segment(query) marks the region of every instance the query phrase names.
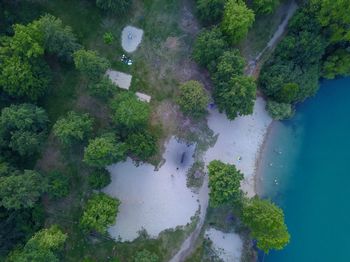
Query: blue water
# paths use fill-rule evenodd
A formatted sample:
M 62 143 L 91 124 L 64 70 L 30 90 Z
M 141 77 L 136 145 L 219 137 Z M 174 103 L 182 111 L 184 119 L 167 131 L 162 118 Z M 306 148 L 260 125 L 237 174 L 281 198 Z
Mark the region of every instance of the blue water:
M 350 78 L 336 80 L 322 82 L 318 94 L 298 106 L 296 115 L 291 120 L 275 123 L 269 135 L 267 144 L 259 171 L 261 179 L 259 189 L 261 195 L 272 199 L 284 209 L 286 221 L 291 235 L 291 242 L 283 251 L 272 251 L 269 255 L 264 257 L 264 262 L 316 262 L 350 261 Z

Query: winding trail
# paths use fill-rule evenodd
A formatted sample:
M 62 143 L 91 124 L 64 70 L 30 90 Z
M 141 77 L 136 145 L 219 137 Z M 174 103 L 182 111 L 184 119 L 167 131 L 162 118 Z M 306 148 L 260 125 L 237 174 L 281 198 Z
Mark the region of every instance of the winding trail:
M 200 189 L 199 194 L 200 207 L 199 220 L 194 230 L 182 244 L 180 248 L 176 254 L 168 262 L 183 262 L 193 251 L 195 247 L 196 241 L 200 234 L 205 221 L 206 213 L 209 201 L 208 176 L 206 175 L 204 179 L 204 183 Z M 285 17 L 281 24 L 279 26 L 274 34 L 267 44 L 265 48 L 258 54 L 256 58 L 248 63 L 248 67 L 245 73 L 250 76 L 254 74 L 259 64 L 261 58 L 264 53 L 268 50 L 273 49 L 277 45 L 285 31 L 287 27 L 288 22 L 295 12 L 297 10 L 298 6 L 294 0 L 291 2 Z

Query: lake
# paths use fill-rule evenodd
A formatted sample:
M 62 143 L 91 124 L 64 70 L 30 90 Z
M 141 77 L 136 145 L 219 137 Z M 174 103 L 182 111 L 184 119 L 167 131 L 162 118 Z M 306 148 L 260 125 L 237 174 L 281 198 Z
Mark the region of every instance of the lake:
M 323 81 L 317 95 L 300 104 L 297 108 L 296 114 L 291 120 L 274 123 L 269 134 L 259 169 L 259 182 L 258 191 L 263 197 L 270 198 L 284 209 L 286 220 L 291 236 L 291 242 L 284 250 L 271 252 L 260 260 L 265 262 L 350 261 L 350 253 L 347 248 L 350 232 L 350 205 L 349 200 L 350 184 L 350 78 L 329 81 Z

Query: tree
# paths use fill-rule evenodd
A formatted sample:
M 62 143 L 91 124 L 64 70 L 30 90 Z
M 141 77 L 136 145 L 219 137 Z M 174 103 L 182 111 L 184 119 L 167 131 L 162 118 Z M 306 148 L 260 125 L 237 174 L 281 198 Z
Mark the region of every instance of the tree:
M 299 88 L 298 84 L 294 83 L 287 83 L 282 86 L 282 88 L 274 95 L 275 100 L 281 103 L 291 103 L 295 101 L 299 92 Z
M 245 204 L 244 203 L 242 218 L 243 222 L 250 228 L 252 237 L 256 239 L 258 248 L 262 250 L 267 253 L 272 249 L 280 250 L 286 246 L 290 240 L 290 236 L 286 225 L 284 221 L 284 215 L 282 210 L 274 204 L 267 200 L 262 200 L 258 198 L 252 198 L 254 199 L 247 200 Z
M 159 257 L 155 254 L 145 249 L 144 250 L 137 252 L 135 258 L 134 257 L 134 262 L 157 262 L 159 261 Z
M 7 261 L 12 262 L 28 262 L 32 261 L 41 262 L 58 262 L 59 260 L 54 252 L 62 248 L 64 243 L 67 239 L 67 235 L 62 232 L 55 224 L 49 228 L 38 231 L 31 239 L 30 238 L 22 250 L 16 250 L 9 255 Z
M 202 84 L 197 81 L 192 80 L 182 84 L 180 87 L 180 94 L 177 100 L 177 102 L 181 108 L 182 112 L 193 117 L 197 118 L 202 116 L 206 113 L 206 109 L 209 102 L 209 97 L 204 88 Z
M 88 90 L 90 94 L 99 98 L 105 100 L 109 99 L 116 91 L 117 90 L 117 86 L 114 84 L 112 82 L 108 77 L 103 77 L 100 81 L 96 83 L 92 83 L 88 85 Z
M 234 50 L 226 51 L 219 57 L 217 66 L 216 70 L 213 74 L 213 81 L 215 85 L 220 85 L 221 83 L 225 83 L 229 82 L 233 75 L 234 76 L 243 75 L 243 71 L 245 66 L 245 61 L 243 57 L 239 54 L 239 50 L 235 49 Z
M 114 163 L 125 159 L 125 154 L 127 149 L 125 143 L 117 142 L 113 134 L 105 134 L 104 136 L 98 137 L 94 139 L 90 140 L 88 145 L 84 151 L 84 162 L 91 166 L 101 168 Z
M 110 64 L 108 60 L 102 57 L 100 57 L 96 51 L 86 50 L 81 49 L 79 50 L 74 52 L 73 56 L 75 65 L 77 69 L 83 73 L 88 79 L 94 82 L 95 82 L 99 81 L 106 71 L 110 66 Z
M 0 118 L 0 140 L 4 141 L 1 143 L 3 147 L 8 147 L 22 156 L 27 155 L 31 155 L 39 151 L 40 147 L 44 140 L 47 133 L 48 117 L 44 109 L 35 106 L 31 104 L 22 104 L 18 105 L 12 105 L 3 109 Z
M 349 29 L 350 19 L 349 15 L 350 11 L 350 7 L 348 2 L 343 0 L 312 0 L 310 2 L 312 10 L 316 10 L 316 14 L 317 18 L 320 23 L 329 33 L 330 42 L 334 43 L 344 41 L 350 41 L 350 33 Z
M 95 170 L 89 174 L 88 181 L 92 189 L 98 190 L 103 188 L 107 186 L 111 182 L 111 178 L 109 172 L 105 169 L 97 169 Z
M 268 100 L 266 108 L 271 117 L 276 120 L 280 120 L 287 119 L 293 116 L 294 112 L 291 106 L 291 104 L 285 103 L 279 103 L 272 100 Z
M 279 4 L 280 0 L 253 0 L 253 9 L 256 13 L 263 14 L 269 14 L 273 12 L 277 7 Z
M 236 44 L 247 35 L 248 31 L 253 23 L 255 18 L 254 13 L 251 9 L 247 8 L 246 4 L 240 0 L 228 0 L 225 5 L 224 14 L 222 22 L 221 27 L 223 31 L 229 38 L 232 44 Z
M 77 42 L 76 38 L 72 31 L 71 27 L 63 25 L 62 21 L 60 19 L 48 14 L 46 14 L 40 18 L 37 22 L 41 31 L 43 35 L 43 43 L 45 51 L 51 54 L 55 54 L 60 58 L 67 61 L 70 61 L 74 52 L 80 48 L 80 46 Z
M 88 230 L 94 230 L 104 235 L 107 231 L 107 227 L 112 225 L 115 223 L 119 205 L 120 205 L 120 200 L 112 198 L 107 195 L 103 193 L 95 194 L 88 200 L 82 217 L 80 223 L 82 227 Z
M 87 138 L 92 131 L 93 121 L 88 114 L 79 114 L 71 110 L 65 117 L 61 118 L 54 124 L 53 128 L 53 132 L 56 137 L 60 140 L 60 142 L 67 146 L 71 145 L 75 142 L 80 142 Z
M 243 175 L 234 165 L 226 164 L 218 160 L 212 160 L 208 166 L 209 177 L 210 199 L 210 204 L 215 207 L 232 201 L 236 201 L 240 200 L 242 196 L 242 192 L 240 189 L 240 183 L 243 179 Z
M 218 23 L 222 18 L 225 4 L 226 0 L 197 0 L 196 3 L 196 7 L 198 16 L 200 21 L 205 25 L 210 25 Z
M 328 56 L 323 63 L 322 70 L 322 76 L 328 79 L 333 79 L 337 76 L 346 76 L 350 75 L 350 49 L 349 51 L 342 49 L 337 49 L 337 50 Z
M 215 71 L 216 65 L 216 61 L 223 53 L 228 47 L 228 45 L 223 36 L 219 28 L 214 27 L 213 29 L 209 30 L 205 30 L 199 34 L 195 42 L 192 56 L 197 63 L 201 66 L 207 68 L 211 72 Z
M 54 199 L 58 199 L 67 196 L 69 193 L 70 184 L 70 180 L 68 175 L 57 170 L 52 170 L 54 171 L 50 171 L 47 175 L 48 182 L 48 186 L 47 191 L 50 197 Z
M 145 161 L 157 153 L 157 141 L 156 137 L 149 132 L 148 131 L 144 131 L 144 132 L 133 133 L 127 136 L 126 141 L 127 146 L 132 155 L 143 161 Z
M 117 95 L 111 102 L 111 107 L 113 111 L 112 119 L 118 126 L 122 130 L 120 131 L 128 133 L 131 132 L 141 130 L 147 126 L 150 116 L 150 107 L 148 103 L 139 100 L 134 93 L 130 92 L 122 92 Z
M 127 12 L 131 5 L 132 1 L 128 0 L 96 0 L 96 5 L 103 10 L 113 12 L 111 13 L 123 14 Z
M 33 207 L 35 203 L 39 198 L 41 194 L 45 191 L 46 187 L 46 183 L 40 174 L 34 171 L 30 170 L 25 170 L 21 175 L 17 172 L 9 176 L 4 177 L 0 177 L 0 205 L 8 209 L 17 209 L 24 208 Z
M 37 23 L 33 22 L 25 26 L 17 24 L 13 26 L 14 30 L 14 35 L 11 37 L 5 37 L 1 39 L 0 48 L 0 85 L 5 92 L 12 96 L 23 97 L 35 100 L 44 93 L 50 81 L 50 71 L 43 59 L 44 50 L 43 43 L 43 35 Z
M 233 119 L 240 115 L 248 115 L 253 113 L 254 102 L 256 95 L 256 85 L 253 78 L 244 76 L 233 76 L 228 83 L 222 83 L 218 86 L 215 87 L 214 94 L 214 99 L 218 106 L 220 112 L 224 111 L 229 119 Z

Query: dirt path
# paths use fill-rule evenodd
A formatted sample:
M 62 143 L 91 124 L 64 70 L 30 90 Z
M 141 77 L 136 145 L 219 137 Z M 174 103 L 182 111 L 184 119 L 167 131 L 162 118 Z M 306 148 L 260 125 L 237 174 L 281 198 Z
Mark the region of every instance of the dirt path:
M 295 1 L 296 0 L 294 0 L 291 2 L 285 17 L 281 24 L 278 27 L 274 34 L 265 47 L 256 57 L 256 58 L 249 61 L 248 63 L 248 67 L 246 71 L 247 76 L 248 75 L 256 75 L 256 72 L 261 65 L 261 59 L 263 55 L 264 55 L 266 51 L 271 50 L 276 46 L 285 32 L 289 21 L 295 12 L 297 10 L 298 6 Z
M 195 246 L 196 241 L 198 238 L 204 224 L 207 209 L 209 200 L 208 177 L 206 176 L 203 184 L 200 190 L 199 197 L 200 201 L 201 211 L 199 215 L 199 221 L 195 229 L 189 236 L 182 244 L 179 250 L 168 262 L 182 262 L 192 253 Z M 285 18 L 279 26 L 273 36 L 267 44 L 265 48 L 261 51 L 255 59 L 249 62 L 248 68 L 246 72 L 249 75 L 253 75 L 259 65 L 260 59 L 264 53 L 268 50 L 273 49 L 278 43 L 286 29 L 288 22 L 293 15 L 297 9 L 297 3 L 293 0 L 291 3 Z M 187 1 L 183 1 L 184 3 L 184 9 L 187 17 L 188 16 L 189 8 Z

